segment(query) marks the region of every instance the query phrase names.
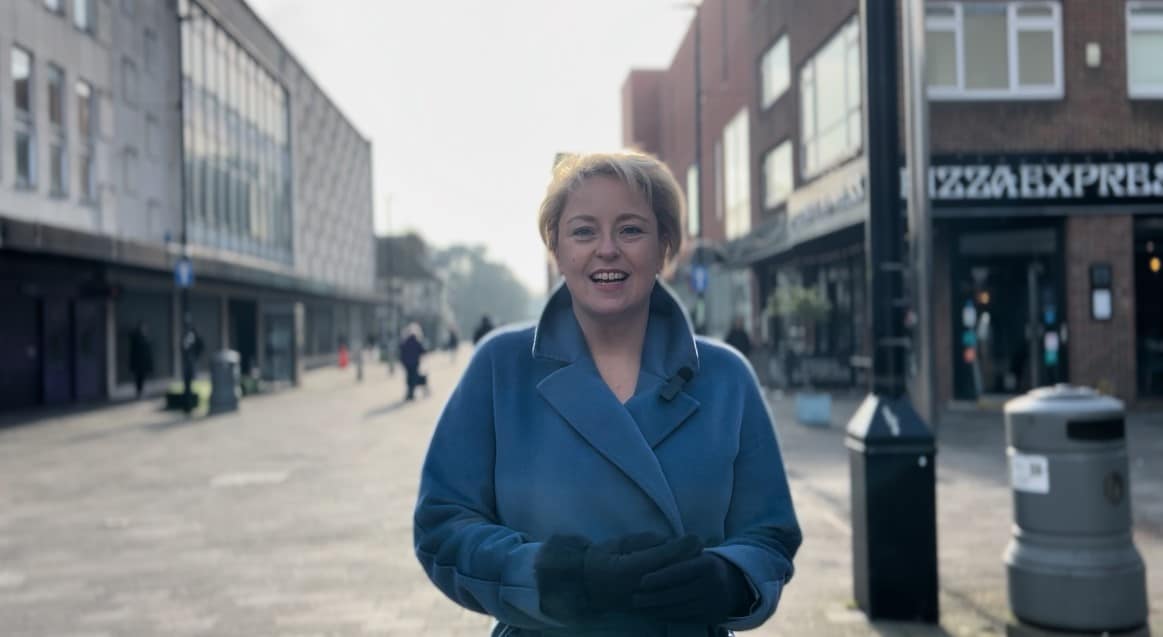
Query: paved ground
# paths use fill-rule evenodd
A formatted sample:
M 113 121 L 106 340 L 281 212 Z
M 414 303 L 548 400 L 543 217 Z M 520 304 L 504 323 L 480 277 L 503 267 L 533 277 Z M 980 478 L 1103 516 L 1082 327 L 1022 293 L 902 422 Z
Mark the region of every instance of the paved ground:
M 429 365 L 434 395 L 414 403 L 401 403 L 400 374 L 390 380 L 381 366 L 370 366 L 364 383 L 334 369 L 312 373 L 300 390 L 246 399 L 240 413 L 188 421 L 141 402 L 0 428 L 0 636 L 89 637 L 135 635 L 485 635 L 490 620 L 455 607 L 430 586 L 412 555 L 410 519 L 420 464 L 434 419 L 468 351 L 454 364 L 441 353 Z M 1010 511 L 1000 416 L 956 413 L 942 425 L 938 469 L 942 626 L 870 623 L 852 607 L 848 472 L 842 425 L 856 402 L 838 400 L 833 428 L 811 429 L 792 423 L 789 400 L 772 400 L 806 539 L 797 562 L 798 571 L 775 618 L 754 635 L 1000 635 L 1012 628 L 1006 605 L 1002 552 L 1008 539 Z M 1137 545 L 1148 563 L 1154 633 L 1163 635 L 1163 470 L 1163 418 L 1138 417 L 1130 428 Z

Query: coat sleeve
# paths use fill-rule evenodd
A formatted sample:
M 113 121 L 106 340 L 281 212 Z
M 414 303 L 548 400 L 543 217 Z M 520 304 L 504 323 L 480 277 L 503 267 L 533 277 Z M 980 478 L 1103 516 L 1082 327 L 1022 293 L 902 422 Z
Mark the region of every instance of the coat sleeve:
M 543 615 L 534 578 L 533 562 L 540 544 L 501 524 L 497 517 L 494 482 L 495 448 L 492 361 L 488 348 L 477 351 L 440 415 L 423 467 L 413 524 L 415 553 L 429 578 L 449 598 L 466 609 L 488 614 L 504 623 L 523 628 L 543 629 L 562 625 Z
M 722 544 L 709 550 L 729 560 L 745 573 L 757 599 L 748 616 L 731 619 L 724 627 L 735 630 L 748 630 L 758 627 L 774 613 L 784 586 L 790 579 L 794 571 L 792 560 L 803 538 L 795 515 L 783 462 L 774 430 L 772 417 L 760 393 L 757 381 L 752 372 L 749 381 L 745 383 L 738 455 L 735 460 L 733 493 L 725 525 L 725 540 Z

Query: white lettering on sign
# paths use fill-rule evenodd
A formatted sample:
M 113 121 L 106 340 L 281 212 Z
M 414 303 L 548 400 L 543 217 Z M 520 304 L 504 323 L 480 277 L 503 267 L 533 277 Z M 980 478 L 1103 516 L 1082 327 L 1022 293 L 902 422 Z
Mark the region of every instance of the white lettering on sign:
M 1117 162 L 1040 163 L 1024 161 L 1020 163 L 975 164 L 971 165 L 942 164 L 931 166 L 928 177 L 929 196 L 935 202 L 986 201 L 996 200 L 1055 201 L 1163 197 L 1163 162 L 1153 164 L 1141 161 Z M 907 170 L 901 170 L 901 196 L 907 198 L 909 186 Z M 858 190 L 856 196 L 864 194 Z
M 1050 490 L 1050 478 L 1047 456 L 1024 454 L 1010 450 L 1009 455 L 1012 488 L 1017 491 L 1038 494 L 1048 494 Z

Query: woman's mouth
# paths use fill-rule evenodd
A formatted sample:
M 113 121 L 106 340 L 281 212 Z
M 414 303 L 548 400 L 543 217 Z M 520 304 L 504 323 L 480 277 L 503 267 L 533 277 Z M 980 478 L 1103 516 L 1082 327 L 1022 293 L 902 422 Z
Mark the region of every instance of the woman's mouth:
M 621 283 L 627 279 L 629 274 L 623 271 L 609 270 L 605 270 L 591 273 L 590 280 L 600 285 L 612 285 Z

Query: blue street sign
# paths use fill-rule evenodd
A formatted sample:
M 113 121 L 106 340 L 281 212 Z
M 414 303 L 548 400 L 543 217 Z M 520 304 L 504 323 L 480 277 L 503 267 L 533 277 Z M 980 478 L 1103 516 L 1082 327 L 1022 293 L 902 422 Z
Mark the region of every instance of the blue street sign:
M 701 294 L 706 290 L 708 279 L 708 270 L 706 266 L 702 265 L 694 265 L 691 269 L 691 286 L 694 292 Z
M 194 272 L 192 263 L 187 257 L 183 257 L 176 262 L 174 272 L 175 282 L 178 287 L 183 288 L 193 287 L 194 281 Z

